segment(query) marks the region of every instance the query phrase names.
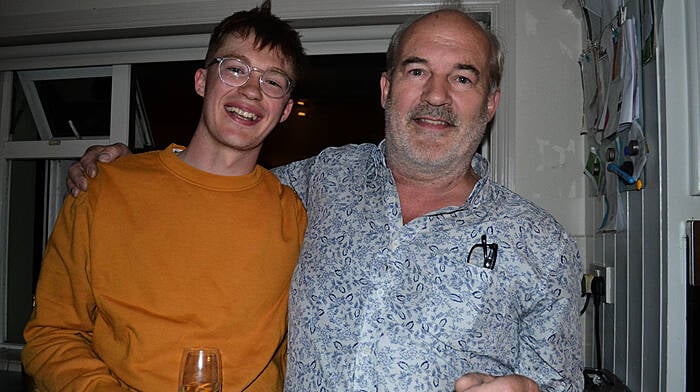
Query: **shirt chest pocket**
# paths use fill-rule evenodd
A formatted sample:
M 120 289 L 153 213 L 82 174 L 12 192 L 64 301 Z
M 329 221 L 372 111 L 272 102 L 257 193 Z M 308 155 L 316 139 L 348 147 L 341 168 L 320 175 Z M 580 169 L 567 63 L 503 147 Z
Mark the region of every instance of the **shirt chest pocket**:
M 434 258 L 431 264 L 423 264 L 419 275 L 414 275 L 415 296 L 413 302 L 413 315 L 421 334 L 428 335 L 438 345 L 443 345 L 459 351 L 472 351 L 477 347 L 498 346 L 498 335 L 508 335 L 510 330 L 515 328 L 514 315 L 508 309 L 510 300 L 501 296 L 505 289 L 497 271 L 468 263 L 468 250 L 464 252 L 450 252 L 450 255 Z

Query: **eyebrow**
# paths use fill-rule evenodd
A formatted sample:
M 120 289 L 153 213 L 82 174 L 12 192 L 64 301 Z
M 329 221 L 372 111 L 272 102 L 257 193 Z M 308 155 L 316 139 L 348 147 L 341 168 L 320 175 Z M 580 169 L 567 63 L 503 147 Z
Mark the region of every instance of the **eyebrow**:
M 222 56 L 217 56 L 215 57 L 233 58 L 244 61 L 246 63 L 252 67 L 257 68 L 251 64 L 251 60 L 246 56 L 233 53 L 229 53 L 231 54 L 220 55 Z M 286 70 L 280 67 L 274 66 L 271 67 L 266 69 L 263 71 L 272 70 L 285 74 L 288 78 L 293 79 Z
M 401 62 L 401 66 L 404 67 L 411 64 L 427 64 L 428 60 L 427 59 L 415 56 L 412 56 L 405 59 Z M 477 78 L 479 78 L 481 74 L 480 70 L 473 65 L 469 64 L 464 64 L 460 63 L 455 66 L 455 69 L 468 71 L 474 73 Z
M 474 66 L 469 64 L 458 64 L 456 68 L 462 70 L 464 70 L 469 71 L 475 74 L 478 79 L 482 73 Z
M 426 59 L 415 56 L 412 56 L 405 59 L 401 62 L 401 66 L 404 67 L 407 65 L 417 63 L 423 64 L 427 64 L 428 62 Z

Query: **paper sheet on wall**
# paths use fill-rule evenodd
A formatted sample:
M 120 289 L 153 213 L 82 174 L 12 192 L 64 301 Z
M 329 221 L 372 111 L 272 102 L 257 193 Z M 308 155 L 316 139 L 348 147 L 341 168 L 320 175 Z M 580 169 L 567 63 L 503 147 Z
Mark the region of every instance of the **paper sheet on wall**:
M 599 108 L 599 94 L 596 65 L 596 55 L 592 50 L 588 50 L 581 55 L 579 59 L 582 83 L 583 95 L 583 130 L 587 132 L 595 130 L 598 118 Z
M 601 83 L 605 91 L 604 103 L 598 124 L 598 129 L 603 129 L 603 138 L 612 138 L 618 132 L 629 128 L 630 124 L 639 119 L 639 87 L 638 83 L 639 61 L 635 21 L 634 19 L 627 19 L 620 28 L 612 29 L 601 37 L 601 59 L 600 63 Z M 604 54 L 607 58 L 602 62 Z
M 606 190 L 604 198 L 605 205 L 603 217 L 598 231 L 601 232 L 622 231 L 625 227 L 625 219 L 622 198 L 617 186 L 619 180 L 616 175 L 606 170 L 606 175 L 605 179 L 606 185 Z
M 635 19 L 627 19 L 624 23 L 621 29 L 621 59 L 620 73 L 619 77 L 623 80 L 623 85 L 619 101 L 619 118 L 618 131 L 629 128 L 631 124 L 639 119 L 639 88 L 638 84 L 639 64 L 639 49 L 637 44 Z
M 603 137 L 609 137 L 612 129 L 612 134 L 616 129 L 618 116 L 617 105 L 617 101 L 619 97 L 621 85 L 618 78 L 617 47 L 617 35 L 616 30 L 608 29 L 603 34 L 599 43 L 598 58 L 598 73 L 601 102 L 596 129 L 603 130 Z
M 586 16 L 586 26 L 589 39 L 593 41 L 598 41 L 603 33 L 605 28 L 611 24 L 615 19 L 618 11 L 624 4 L 624 0 L 580 0 L 580 4 Z

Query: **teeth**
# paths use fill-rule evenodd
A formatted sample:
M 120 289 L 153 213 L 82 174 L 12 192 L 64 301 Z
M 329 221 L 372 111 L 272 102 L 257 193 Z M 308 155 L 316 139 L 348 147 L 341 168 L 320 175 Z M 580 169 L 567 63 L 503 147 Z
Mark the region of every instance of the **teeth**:
M 448 123 L 444 121 L 425 119 L 421 119 L 421 121 L 429 124 L 438 125 L 444 125 Z
M 256 120 L 258 119 L 258 115 L 254 114 L 255 113 L 248 112 L 236 107 L 227 106 L 226 109 L 229 112 L 235 113 L 239 116 L 243 117 L 250 120 Z

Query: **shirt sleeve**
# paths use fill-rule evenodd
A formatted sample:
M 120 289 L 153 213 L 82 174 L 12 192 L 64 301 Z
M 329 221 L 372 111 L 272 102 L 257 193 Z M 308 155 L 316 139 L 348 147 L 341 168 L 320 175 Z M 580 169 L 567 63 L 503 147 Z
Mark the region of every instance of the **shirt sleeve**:
M 542 391 L 579 391 L 583 390 L 581 320 L 579 313 L 581 305 L 580 290 L 580 279 L 582 275 L 582 266 L 576 244 L 560 226 L 556 225 L 548 238 L 543 238 L 533 252 L 539 266 L 539 281 L 533 283 L 531 293 L 533 306 L 527 308 L 522 316 L 522 331 L 520 335 L 520 362 L 516 372 L 526 375 L 533 375 Z
M 104 362 L 100 360 L 92 348 L 92 337 L 96 307 L 90 284 L 90 211 L 87 194 L 82 194 L 78 199 L 66 198 L 45 252 L 36 293 L 35 309 L 24 331 L 26 344 L 21 356 L 25 370 L 31 377 L 39 390 L 62 391 L 121 391 L 120 386 Z
M 307 206 L 308 194 L 311 176 L 311 174 L 316 157 L 312 157 L 304 160 L 293 162 L 289 164 L 275 168 L 271 170 L 279 179 L 281 183 L 289 186 L 295 190 L 304 205 Z

